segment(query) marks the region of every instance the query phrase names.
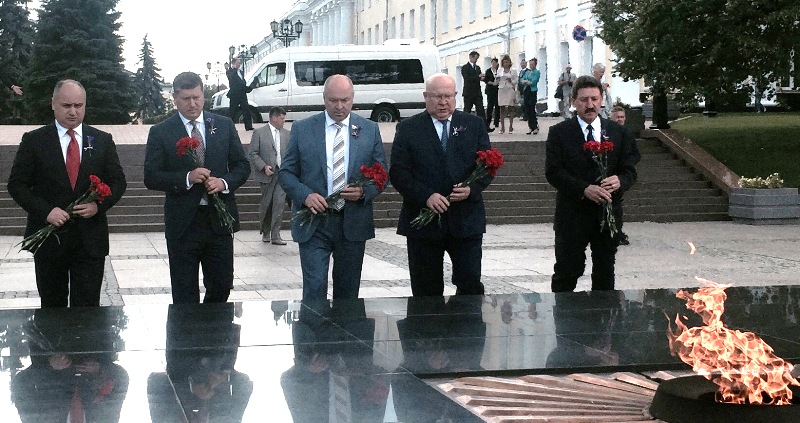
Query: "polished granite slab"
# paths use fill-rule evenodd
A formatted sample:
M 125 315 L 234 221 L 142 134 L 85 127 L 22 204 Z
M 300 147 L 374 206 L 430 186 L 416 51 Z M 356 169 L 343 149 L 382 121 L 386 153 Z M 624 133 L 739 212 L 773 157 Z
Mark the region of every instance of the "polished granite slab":
M 468 375 L 494 375 L 687 369 L 669 353 L 666 339 L 667 323 L 680 313 L 689 327 L 701 324 L 699 317 L 690 313 L 672 289 L 659 290 L 491 295 L 482 297 L 379 298 L 307 304 L 290 301 L 265 301 L 193 306 L 158 305 L 54 310 L 0 310 L 0 408 L 4 422 L 66 422 L 70 415 L 85 415 L 88 421 L 111 422 L 438 422 L 477 422 L 481 420 L 441 394 L 425 380 L 445 380 Z M 797 320 L 800 286 L 729 288 L 724 320 L 729 327 L 754 331 L 772 345 L 778 355 L 790 361 L 800 359 L 800 338 Z

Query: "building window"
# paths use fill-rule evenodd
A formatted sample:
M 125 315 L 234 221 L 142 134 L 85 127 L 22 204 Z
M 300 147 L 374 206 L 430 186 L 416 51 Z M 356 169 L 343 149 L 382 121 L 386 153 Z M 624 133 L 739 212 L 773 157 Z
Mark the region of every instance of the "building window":
M 508 0 L 500 0 L 499 5 L 500 3 L 499 11 L 500 13 L 507 12 L 508 10 Z
M 400 32 L 399 37 L 402 38 L 400 39 L 405 38 L 405 14 L 403 13 L 401 13 L 400 18 L 400 24 L 399 28 Z
M 415 36 L 415 11 L 416 10 L 412 9 L 409 14 L 409 38 L 414 38 Z
M 379 36 L 380 32 L 379 26 L 377 23 L 375 26 L 374 34 L 375 40 L 375 44 L 381 44 L 383 40 L 381 40 L 379 39 L 380 35 Z
M 474 22 L 476 19 L 476 11 L 477 5 L 476 7 L 477 0 L 469 0 L 469 22 Z
M 368 28 L 367 31 L 367 44 L 371 45 L 372 44 L 372 28 Z
M 442 14 L 441 12 L 442 20 L 442 25 L 441 32 L 442 34 L 447 33 L 449 26 L 449 1 L 447 0 L 442 0 Z
M 390 38 L 394 39 L 397 38 L 397 27 L 396 18 L 392 16 L 391 21 L 390 34 Z
M 389 39 L 389 25 L 388 21 L 384 20 L 383 23 L 383 41 L 385 41 Z
M 492 0 L 484 0 L 484 17 L 490 17 L 491 15 L 491 8 Z
M 459 28 L 459 27 L 463 26 L 462 15 L 463 17 L 463 0 L 453 0 L 454 5 L 455 17 L 455 28 Z
M 430 3 L 430 9 L 431 13 L 430 20 L 431 38 L 435 38 L 436 34 L 437 24 L 436 19 L 437 13 L 437 9 L 436 4 L 437 0 L 431 0 Z

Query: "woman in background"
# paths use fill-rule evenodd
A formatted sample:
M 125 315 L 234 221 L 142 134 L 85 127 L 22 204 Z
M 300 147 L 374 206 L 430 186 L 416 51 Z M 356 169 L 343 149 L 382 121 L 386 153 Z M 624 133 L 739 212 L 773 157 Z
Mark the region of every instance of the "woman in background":
M 498 84 L 498 104 L 500 108 L 500 134 L 505 133 L 505 120 L 507 115 L 509 119 L 509 133 L 513 133 L 513 123 L 517 101 L 518 103 L 516 89 L 518 81 L 518 75 L 516 70 L 511 69 L 512 63 L 509 55 L 504 55 L 501 60 L 500 67 L 497 72 L 496 81 Z

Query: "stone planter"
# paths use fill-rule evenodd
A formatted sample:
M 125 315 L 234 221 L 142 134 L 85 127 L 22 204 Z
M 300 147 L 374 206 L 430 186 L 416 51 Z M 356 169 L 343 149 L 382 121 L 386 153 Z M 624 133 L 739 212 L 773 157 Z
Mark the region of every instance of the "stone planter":
M 729 199 L 729 216 L 736 221 L 749 224 L 788 224 L 799 223 L 800 213 L 800 196 L 797 188 L 759 189 L 750 188 L 734 188 L 731 192 Z

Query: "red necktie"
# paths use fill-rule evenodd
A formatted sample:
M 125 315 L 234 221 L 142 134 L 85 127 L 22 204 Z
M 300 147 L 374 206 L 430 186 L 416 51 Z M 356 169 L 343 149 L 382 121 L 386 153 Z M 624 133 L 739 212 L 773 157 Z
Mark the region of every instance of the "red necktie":
M 67 132 L 70 136 L 71 139 L 67 149 L 66 158 L 66 169 L 72 188 L 75 188 L 79 171 L 80 163 L 80 158 L 79 147 L 75 137 L 75 133 L 71 128 Z

